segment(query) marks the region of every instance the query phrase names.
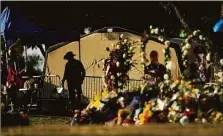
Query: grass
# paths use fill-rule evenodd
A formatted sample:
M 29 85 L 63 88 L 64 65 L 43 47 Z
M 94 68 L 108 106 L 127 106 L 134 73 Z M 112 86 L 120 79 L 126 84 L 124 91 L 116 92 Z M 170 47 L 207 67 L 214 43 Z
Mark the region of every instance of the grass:
M 22 127 L 6 128 L 2 129 L 2 136 L 25 136 L 30 135 L 34 136 L 39 135 L 46 135 L 50 136 L 59 135 L 85 136 L 191 136 L 223 136 L 223 126 L 221 125 L 190 125 L 183 127 L 179 125 L 169 124 L 150 124 L 143 126 L 138 127 L 136 126 L 123 127 L 119 126 L 109 127 L 105 127 L 96 125 L 92 125 L 80 126 L 69 127 L 68 123 L 70 118 L 69 117 L 49 116 L 32 116 L 30 117 L 31 125 L 28 127 Z

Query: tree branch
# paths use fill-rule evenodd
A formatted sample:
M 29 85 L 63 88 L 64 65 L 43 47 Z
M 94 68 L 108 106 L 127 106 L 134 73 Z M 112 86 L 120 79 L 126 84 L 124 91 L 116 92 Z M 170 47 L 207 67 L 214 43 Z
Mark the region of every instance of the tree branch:
M 168 9 L 169 13 L 172 8 L 174 10 L 176 15 L 183 27 L 189 31 L 191 30 L 191 29 L 181 14 L 178 8 L 176 7 L 178 6 L 176 6 L 170 2 L 169 3 L 165 5 L 161 3 L 159 4 L 167 11 Z

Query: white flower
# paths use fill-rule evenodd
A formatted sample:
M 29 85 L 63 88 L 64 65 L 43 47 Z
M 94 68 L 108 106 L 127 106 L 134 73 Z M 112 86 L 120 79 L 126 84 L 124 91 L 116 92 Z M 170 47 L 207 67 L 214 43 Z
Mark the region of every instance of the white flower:
M 120 66 L 120 62 L 116 62 L 116 66 L 119 67 Z
M 102 59 L 102 63 L 104 64 L 105 63 L 105 59 Z
M 193 34 L 195 37 L 198 33 L 198 31 L 194 31 Z
M 120 49 L 120 45 L 119 44 L 115 47 L 118 49 Z
M 129 49 L 131 52 L 133 49 L 132 45 Z
M 166 84 L 170 84 L 170 80 L 165 80 L 164 83 Z
M 155 30 L 153 29 L 151 29 L 151 34 L 154 34 L 155 32 Z
M 167 52 L 165 50 L 165 49 L 162 49 L 163 53 Z
M 221 83 L 223 83 L 223 78 L 220 78 L 218 81 Z
M 188 39 L 185 39 L 185 42 L 188 43 Z
M 207 123 L 207 120 L 204 118 L 203 117 L 201 121 L 203 124 Z
M 201 71 L 205 68 L 203 66 L 199 66 L 199 70 Z
M 174 63 L 172 61 L 168 61 L 166 67 L 169 71 L 170 70 L 173 69 L 173 71 L 176 67 Z
M 116 78 L 112 75 L 111 76 L 110 78 L 112 79 L 112 80 Z
M 117 73 L 118 78 L 120 75 L 121 77 L 121 73 Z
M 186 45 L 186 49 L 190 49 L 191 47 L 191 46 L 188 42 Z
M 124 43 L 127 43 L 128 40 L 126 39 L 124 39 Z
M 223 78 L 223 72 L 218 72 L 217 75 L 219 78 Z
M 189 124 L 189 120 L 187 116 L 183 116 L 180 120 L 181 125 L 184 125 L 182 126 Z
M 164 79 L 167 80 L 169 79 L 169 75 L 168 74 L 164 74 Z
M 146 61 L 144 57 L 142 57 L 141 60 L 143 62 L 145 62 Z
M 141 56 L 145 56 L 145 52 L 141 52 Z
M 122 83 L 120 82 L 118 82 L 118 86 L 122 86 Z
M 126 58 L 126 54 L 123 54 L 123 58 L 125 59 Z
M 206 57 L 207 61 L 210 61 L 211 57 L 210 53 L 208 53 Z
M 142 49 L 145 45 L 143 44 L 141 44 Z
M 164 42 L 164 39 L 163 38 L 159 41 Z
M 202 40 L 203 39 L 203 35 L 199 35 L 199 39 Z
M 186 66 L 187 64 L 186 60 L 185 62 L 184 60 L 183 65 Z
M 183 54 L 185 57 L 188 53 L 188 51 L 186 50 L 184 50 Z
M 182 52 L 184 52 L 186 48 L 186 46 L 183 46 L 182 48 Z
M 221 59 L 220 62 L 221 65 L 223 65 L 223 59 Z
M 158 34 L 159 30 L 157 27 L 154 31 L 155 34 Z
M 176 93 L 172 96 L 171 101 L 175 101 L 179 95 L 179 93 Z M 176 87 L 176 84 L 173 84 L 171 85 L 172 87 L 171 87 L 173 89 L 174 87 Z M 176 108 L 179 108 L 179 107 L 177 107 L 177 104 L 175 105 L 175 110 L 176 110 Z M 178 110 L 178 109 L 177 110 Z
M 115 44 L 110 45 L 112 46 L 113 49 L 115 46 Z
M 168 47 L 170 45 L 170 41 L 165 41 L 165 45 Z
M 181 80 L 181 84 L 185 84 L 185 81 L 183 80 Z
M 150 25 L 150 29 L 154 28 L 152 27 L 154 26 Z
M 123 38 L 124 34 L 122 34 L 121 33 L 120 38 Z
M 158 106 L 157 104 L 158 107 L 157 108 L 162 111 L 164 109 L 165 105 L 164 101 L 163 101 L 159 99 L 157 101 Z

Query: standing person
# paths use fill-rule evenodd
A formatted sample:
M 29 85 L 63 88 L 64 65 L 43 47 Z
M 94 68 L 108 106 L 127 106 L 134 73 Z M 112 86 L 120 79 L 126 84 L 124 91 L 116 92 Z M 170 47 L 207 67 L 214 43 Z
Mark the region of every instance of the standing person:
M 191 63 L 189 66 L 189 73 L 187 75 L 189 76 L 190 80 L 196 80 L 198 82 L 209 82 L 211 79 L 211 69 L 210 65 L 207 64 L 207 62 L 206 57 L 207 53 L 204 47 L 203 47 L 199 45 L 194 48 L 194 53 L 196 58 L 195 62 Z
M 144 73 L 145 74 L 146 74 L 150 75 L 154 78 L 158 80 L 159 80 L 163 81 L 163 77 L 166 72 L 166 69 L 164 65 L 159 63 L 158 56 L 158 52 L 153 50 L 150 54 L 150 56 L 151 64 L 146 67 L 145 66 Z
M 64 81 L 67 80 L 68 87 L 69 93 L 69 98 L 71 102 L 72 108 L 72 110 L 74 110 L 76 106 L 75 105 L 75 101 L 76 99 L 78 103 L 77 102 L 77 106 L 79 106 L 81 99 L 82 90 L 81 86 L 83 83 L 85 76 L 85 70 L 83 64 L 79 61 L 75 59 L 74 58 L 75 54 L 72 54 L 74 53 L 70 51 L 69 53 L 68 51 L 64 57 L 64 59 L 68 61 L 65 66 L 64 76 L 62 80 L 62 84 L 64 87 Z
M 142 90 L 143 93 L 147 94 L 146 98 L 144 99 L 149 99 L 157 97 L 157 96 L 159 93 L 159 89 L 157 88 L 157 84 L 162 81 L 164 80 L 164 75 L 166 72 L 166 67 L 162 64 L 159 63 L 158 56 L 158 52 L 154 50 L 150 53 L 150 58 L 151 62 L 150 65 L 146 66 L 144 70 L 145 77 L 146 75 L 150 75 L 150 78 L 146 79 L 147 80 L 145 84 L 145 86 Z M 151 87 L 153 88 L 152 91 L 146 92 L 148 91 L 147 87 Z

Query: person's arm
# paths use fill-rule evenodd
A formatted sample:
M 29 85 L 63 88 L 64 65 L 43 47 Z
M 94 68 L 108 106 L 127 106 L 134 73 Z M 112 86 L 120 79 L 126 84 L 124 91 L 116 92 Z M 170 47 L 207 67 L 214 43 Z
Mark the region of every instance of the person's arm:
M 81 82 L 82 80 L 82 84 L 86 75 L 86 72 L 84 67 L 82 63 L 80 61 L 81 67 L 82 78 Z
M 68 64 L 65 65 L 64 75 L 62 80 L 62 84 L 63 86 L 66 79 L 67 81 L 68 73 Z

